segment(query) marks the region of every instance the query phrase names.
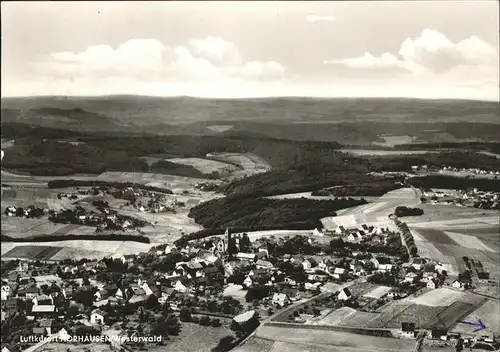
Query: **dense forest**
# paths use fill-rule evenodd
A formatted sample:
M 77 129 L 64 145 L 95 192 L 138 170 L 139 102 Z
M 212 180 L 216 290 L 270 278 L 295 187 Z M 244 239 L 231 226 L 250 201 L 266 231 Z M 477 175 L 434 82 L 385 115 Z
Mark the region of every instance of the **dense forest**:
M 140 172 L 152 172 L 198 177 L 202 177 L 201 173 L 196 169 L 167 162 L 157 162 L 150 167 L 142 157 L 159 154 L 169 157 L 204 157 L 208 153 L 224 152 L 253 153 L 270 163 L 273 170 L 232 182 L 225 190 L 225 194 L 231 197 L 252 197 L 317 190 L 328 187 L 370 183 L 384 181 L 384 177 L 370 176 L 368 172 L 385 171 L 410 171 L 413 165 L 428 165 L 432 167 L 450 166 L 460 168 L 476 167 L 486 169 L 500 170 L 500 159 L 470 151 L 463 152 L 451 151 L 414 155 L 369 156 L 357 157 L 338 152 L 341 145 L 334 142 L 296 141 L 264 137 L 248 133 L 234 133 L 222 136 L 180 135 L 159 136 L 153 135 L 98 134 L 70 132 L 72 143 L 60 142 L 61 134 L 59 130 L 44 128 L 40 129 L 36 128 L 27 129 L 26 125 L 7 124 L 7 129 L 2 125 L 2 137 L 16 138 L 14 146 L 8 149 L 3 160 L 3 168 L 41 175 L 69 175 L 75 173 L 98 174 L 105 171 Z
M 350 198 L 343 198 L 335 200 L 316 200 L 303 198 L 297 199 L 281 199 L 247 198 L 242 200 L 226 198 L 221 198 L 202 203 L 190 210 L 189 216 L 204 227 L 220 229 L 229 227 L 234 228 L 279 229 L 296 228 L 298 224 L 303 224 L 305 229 L 323 228 L 319 219 L 324 217 L 337 215 L 334 211 L 367 203 L 365 200 L 357 200 Z
M 342 186 L 338 186 L 330 187 L 314 191 L 311 194 L 314 196 L 334 196 L 338 197 L 355 196 L 381 196 L 390 191 L 398 189 L 403 187 L 402 179 L 399 181 L 387 180 L 383 180 L 370 183 L 357 184 L 353 184 Z

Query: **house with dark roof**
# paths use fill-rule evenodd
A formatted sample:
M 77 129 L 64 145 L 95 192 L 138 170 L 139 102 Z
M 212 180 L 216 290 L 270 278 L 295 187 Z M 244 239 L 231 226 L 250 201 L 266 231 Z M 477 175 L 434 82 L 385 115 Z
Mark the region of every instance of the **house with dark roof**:
M 415 323 L 411 322 L 401 322 L 401 336 L 405 338 L 415 338 L 416 334 L 415 327 Z

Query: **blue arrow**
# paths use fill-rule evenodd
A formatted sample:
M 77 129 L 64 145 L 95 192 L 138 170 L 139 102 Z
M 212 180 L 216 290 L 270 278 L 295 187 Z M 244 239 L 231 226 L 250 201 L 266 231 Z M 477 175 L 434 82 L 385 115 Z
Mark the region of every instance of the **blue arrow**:
M 460 321 L 458 322 L 465 324 L 475 326 L 479 327 L 478 328 L 472 332 L 476 332 L 485 329 L 486 327 L 483 322 L 479 319 L 478 320 L 477 324 L 476 322 Z

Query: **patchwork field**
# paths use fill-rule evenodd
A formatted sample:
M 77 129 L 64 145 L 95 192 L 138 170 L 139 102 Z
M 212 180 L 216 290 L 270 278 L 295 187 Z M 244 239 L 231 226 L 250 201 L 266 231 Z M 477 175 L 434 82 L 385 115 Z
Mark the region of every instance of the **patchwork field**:
M 488 334 L 492 334 L 496 336 L 500 335 L 500 321 L 498 318 L 498 313 L 500 310 L 500 302 L 497 300 L 493 300 L 489 299 L 491 300 L 486 300 L 483 304 L 464 318 L 461 320 L 472 322 L 482 321 L 486 327 L 486 329 L 476 333 L 479 335 Z M 463 324 L 457 324 L 451 331 L 466 334 L 474 334 L 475 327 Z
M 41 243 L 33 242 L 22 243 L 2 242 L 1 251 L 1 255 L 2 259 L 17 259 L 40 260 L 53 260 L 93 258 L 100 258 L 112 256 L 116 257 L 120 257 L 124 254 L 133 254 L 141 252 L 147 252 L 151 248 L 152 244 L 141 243 L 137 242 L 113 241 L 95 241 L 73 240 L 67 241 L 45 242 Z
M 160 347 L 152 346 L 148 348 L 148 351 L 157 352 L 163 351 L 182 352 L 194 351 L 199 352 L 210 352 L 218 343 L 222 337 L 233 334 L 229 327 L 230 321 L 222 319 L 223 326 L 215 328 L 210 326 L 203 326 L 193 323 L 182 323 L 181 331 L 178 336 L 170 336 L 165 346 Z
M 289 351 L 309 351 L 309 346 L 322 348 L 329 351 L 348 351 L 352 352 L 357 351 L 378 352 L 383 351 L 387 352 L 394 351 L 412 351 L 414 345 L 414 341 L 369 336 L 329 330 L 318 330 L 303 328 L 288 328 L 265 325 L 257 330 L 255 337 L 268 340 L 290 344 L 299 344 Z M 235 351 L 252 351 L 252 349 L 245 349 L 245 344 Z M 278 351 L 278 349 L 271 349 L 268 351 Z
M 211 153 L 207 158 L 225 163 L 236 165 L 242 168 L 242 170 L 238 170 L 233 173 L 233 177 L 241 177 L 254 175 L 259 173 L 263 173 L 271 169 L 270 164 L 260 157 L 253 154 L 247 153 Z
M 15 238 L 29 238 L 44 235 L 63 235 L 67 234 L 90 235 L 95 233 L 95 227 L 79 225 L 63 224 L 55 224 L 46 219 L 31 219 L 12 217 L 2 215 L 1 220 L 1 228 L 2 234 Z

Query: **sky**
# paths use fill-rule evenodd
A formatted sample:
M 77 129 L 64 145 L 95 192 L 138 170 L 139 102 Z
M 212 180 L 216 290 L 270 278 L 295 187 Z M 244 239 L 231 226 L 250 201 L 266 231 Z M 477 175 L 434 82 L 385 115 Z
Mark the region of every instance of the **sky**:
M 423 1 L 291 2 L 274 1 L 220 2 L 1 2 L 1 96 L 68 95 L 94 96 L 120 94 L 161 96 L 236 97 L 299 96 L 330 97 L 393 97 L 499 100 L 499 6 L 497 1 Z

